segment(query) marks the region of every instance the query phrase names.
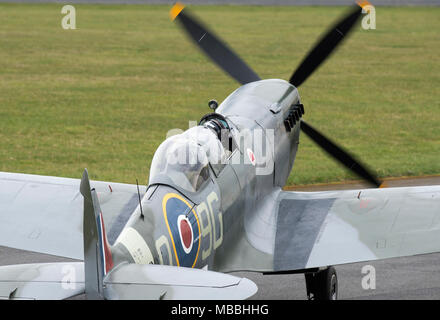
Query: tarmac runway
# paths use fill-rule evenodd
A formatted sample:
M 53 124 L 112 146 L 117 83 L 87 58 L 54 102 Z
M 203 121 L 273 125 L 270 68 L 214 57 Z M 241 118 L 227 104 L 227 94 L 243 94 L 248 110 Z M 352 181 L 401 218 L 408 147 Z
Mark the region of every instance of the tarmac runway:
M 374 300 L 440 299 L 440 253 L 401 258 L 397 258 L 379 261 L 357 263 L 342 265 L 336 267 L 339 283 L 339 299 Z M 306 300 L 306 288 L 303 274 L 285 275 L 263 275 L 259 273 L 247 272 L 234 272 L 235 275 L 248 278 L 256 283 L 258 287 L 258 293 L 251 298 L 258 300 Z M 0 246 L 0 265 L 46 262 L 74 261 L 69 259 L 9 248 Z M 430 176 L 432 177 L 414 178 L 390 179 L 385 182 L 390 187 L 433 185 L 440 185 L 440 176 Z M 364 187 L 359 183 L 350 183 L 346 184 L 338 184 L 290 187 L 290 189 L 301 191 L 312 191 L 338 189 L 356 189 Z M 367 265 L 374 267 L 376 280 L 374 289 L 362 289 L 362 279 L 366 274 L 362 272 L 362 268 Z M 72 299 L 85 299 L 84 295 Z

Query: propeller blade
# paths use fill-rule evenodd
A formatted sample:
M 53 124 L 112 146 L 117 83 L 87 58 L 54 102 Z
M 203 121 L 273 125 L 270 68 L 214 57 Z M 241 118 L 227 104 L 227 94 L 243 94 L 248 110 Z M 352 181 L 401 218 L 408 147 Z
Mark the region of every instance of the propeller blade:
M 189 36 L 209 58 L 211 58 L 218 66 L 241 84 L 245 84 L 251 82 L 260 80 L 260 77 L 236 54 L 223 42 L 193 17 L 189 14 L 182 4 L 176 3 L 170 11 L 170 16 L 172 20 L 178 20 L 181 24 Z
M 299 87 L 320 65 L 334 50 L 338 45 L 350 31 L 362 13 L 362 7 L 356 5 L 349 13 L 349 14 L 345 16 L 318 42 L 305 58 L 290 78 L 289 82 L 296 87 Z
M 345 151 L 308 124 L 303 120 L 301 122 L 301 127 L 302 131 L 306 134 L 316 143 L 321 147 L 329 154 L 347 168 L 371 184 L 377 187 L 381 187 L 382 183 L 377 177 L 362 164 Z

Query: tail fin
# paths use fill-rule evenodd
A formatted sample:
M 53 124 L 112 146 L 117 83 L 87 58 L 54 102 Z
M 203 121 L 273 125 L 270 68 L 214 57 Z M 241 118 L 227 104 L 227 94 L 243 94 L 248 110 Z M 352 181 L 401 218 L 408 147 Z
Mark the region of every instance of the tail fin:
M 103 280 L 106 275 L 113 267 L 113 261 L 111 251 L 106 236 L 103 217 L 95 190 L 90 188 L 90 184 L 87 169 L 85 169 L 81 180 L 80 191 L 84 198 L 83 237 L 84 235 L 84 263 L 85 285 L 85 291 L 88 299 L 104 299 L 103 286 Z

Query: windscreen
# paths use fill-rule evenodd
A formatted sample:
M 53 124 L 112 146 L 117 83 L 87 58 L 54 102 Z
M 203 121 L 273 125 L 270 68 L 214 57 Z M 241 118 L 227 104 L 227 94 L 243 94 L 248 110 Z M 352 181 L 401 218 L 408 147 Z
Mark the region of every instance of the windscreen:
M 212 130 L 202 126 L 198 126 L 190 129 L 181 134 L 173 136 L 165 140 L 159 147 L 154 155 L 150 171 L 150 184 L 158 175 L 166 175 L 179 187 L 192 192 L 197 191 L 209 178 L 209 163 L 213 164 L 224 163 L 225 159 L 225 153 L 222 145 Z

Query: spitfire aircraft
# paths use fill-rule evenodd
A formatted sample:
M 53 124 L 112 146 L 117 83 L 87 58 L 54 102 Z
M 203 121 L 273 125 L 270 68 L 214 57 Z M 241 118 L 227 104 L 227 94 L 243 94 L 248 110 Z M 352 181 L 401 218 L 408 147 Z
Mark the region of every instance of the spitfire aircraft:
M 277 79 L 262 80 L 242 59 L 180 4 L 175 4 L 169 13 L 203 52 L 241 85 L 219 105 L 213 100 L 209 104 L 213 111 L 202 117 L 198 125 L 180 134 L 169 137 L 159 147 L 152 159 L 148 187 L 90 180 L 86 169 L 81 180 L 14 173 L 0 173 L 0 245 L 74 259 L 79 262 L 43 263 L 4 266 L 0 267 L 0 297 L 12 299 L 63 299 L 85 293 L 89 299 L 245 299 L 255 294 L 257 287 L 252 281 L 227 274 L 236 271 L 248 271 L 269 274 L 304 273 L 308 299 L 336 299 L 338 294 L 337 276 L 334 265 L 436 252 L 440 252 L 440 187 L 370 188 L 359 190 L 316 192 L 290 192 L 282 190 L 294 164 L 301 130 L 340 163 L 375 187 L 382 184 L 369 169 L 303 119 L 306 108 L 301 102 L 298 89 L 344 39 L 362 15 L 362 7 L 356 6 L 327 32 L 304 59 L 288 81 Z

